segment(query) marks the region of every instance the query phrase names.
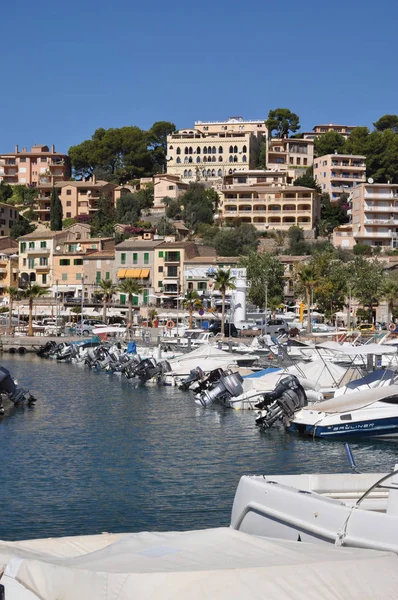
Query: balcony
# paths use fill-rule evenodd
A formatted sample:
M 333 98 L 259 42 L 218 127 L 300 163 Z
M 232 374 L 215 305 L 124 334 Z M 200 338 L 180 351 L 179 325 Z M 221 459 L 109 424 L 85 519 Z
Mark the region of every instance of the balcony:
M 28 255 L 46 255 L 46 256 L 50 255 L 50 251 L 51 252 L 49 248 L 28 248 L 27 247 L 26 252 Z
M 390 231 L 386 232 L 362 232 L 354 233 L 354 237 L 359 238 L 368 239 L 372 238 L 383 239 L 389 238 L 389 239 L 397 237 L 397 234 Z

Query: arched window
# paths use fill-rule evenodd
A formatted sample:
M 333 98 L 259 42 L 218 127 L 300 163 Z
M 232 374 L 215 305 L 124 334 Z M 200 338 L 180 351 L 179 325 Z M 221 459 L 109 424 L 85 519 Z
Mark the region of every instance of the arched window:
M 177 157 L 176 162 L 178 164 L 182 163 L 181 162 L 181 158 L 179 157 Z
M 243 163 L 247 162 L 247 158 L 246 155 L 243 155 L 242 160 L 242 162 L 245 162 Z
M 192 163 L 193 161 L 191 155 L 189 158 L 189 163 Z
M 184 178 L 187 178 L 188 176 L 188 170 L 184 170 Z
M 207 162 L 207 158 L 205 155 L 203 158 L 203 162 Z
M 202 174 L 203 177 L 206 177 L 206 169 L 203 169 Z
M 185 155 L 189 154 L 188 153 L 188 147 L 185 147 L 184 152 Z
M 242 149 L 242 152 L 245 153 L 247 152 L 247 148 L 245 144 Z
M 188 153 L 191 154 L 193 153 L 193 151 L 192 147 L 189 147 Z
M 200 156 L 197 156 L 196 161 L 198 163 L 202 162 L 201 161 L 201 160 Z
M 221 154 L 223 153 L 223 147 L 221 146 L 219 146 L 219 151 L 218 149 L 220 155 Z
M 232 163 L 234 159 L 233 160 L 233 156 L 229 156 L 229 162 Z
M 29 275 L 30 282 L 36 282 L 36 273 L 32 272 Z
M 203 154 L 207 154 L 207 147 L 204 147 L 203 150 Z
M 238 153 L 238 149 L 237 146 L 234 146 L 234 150 L 233 151 L 234 153 Z
M 229 149 L 229 153 L 233 153 L 234 149 L 233 151 L 233 146 L 230 146 Z
M 232 169 L 229 169 L 229 174 L 232 174 L 233 173 Z
M 213 154 L 216 154 L 217 151 L 215 146 L 213 146 L 212 151 Z
M 207 177 L 211 177 L 211 171 L 209 168 L 207 171 Z
M 188 172 L 188 176 L 189 178 L 192 177 L 192 172 L 190 169 Z
M 178 155 L 181 154 L 181 149 L 179 146 L 176 151 L 177 156 Z
M 222 162 L 223 161 L 223 157 L 221 156 L 219 156 L 219 162 Z
M 213 156 L 212 158 L 212 162 L 216 162 L 216 156 Z
M 187 155 L 184 159 L 184 163 L 188 163 L 188 159 L 189 160 Z
M 197 154 L 201 154 L 201 148 L 199 147 L 197 147 L 197 151 L 196 152 Z
M 211 173 L 212 173 L 212 177 L 215 177 L 216 176 L 216 172 L 214 168 Z
M 234 154 L 233 161 L 234 162 L 238 162 L 238 157 L 235 155 Z
M 172 144 L 170 147 L 169 145 L 169 150 L 172 150 L 173 148 Z
M 222 169 L 219 169 L 217 175 L 219 176 L 217 177 L 222 177 L 223 174 Z
M 212 152 L 212 150 L 210 146 L 208 148 L 208 154 L 211 154 Z

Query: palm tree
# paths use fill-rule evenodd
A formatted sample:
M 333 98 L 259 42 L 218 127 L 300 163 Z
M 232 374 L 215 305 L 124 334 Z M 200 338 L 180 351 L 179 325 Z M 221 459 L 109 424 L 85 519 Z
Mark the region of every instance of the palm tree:
M 133 301 L 133 296 L 138 296 L 142 290 L 142 286 L 138 283 L 136 279 L 131 278 L 127 278 L 122 281 L 118 287 L 118 291 L 126 295 L 128 299 L 128 318 L 129 326 L 131 326 L 133 319 L 133 311 L 132 307 Z
M 307 313 L 307 333 L 311 333 L 311 316 L 310 312 L 311 302 L 311 292 L 315 286 L 317 282 L 317 276 L 316 271 L 314 266 L 310 264 L 306 264 L 301 266 L 297 271 L 296 275 L 299 283 L 304 290 L 306 295 Z
M 23 298 L 28 300 L 29 311 L 28 332 L 28 336 L 33 336 L 33 328 L 32 324 L 33 312 L 33 304 L 34 300 L 39 298 L 47 294 L 48 292 L 47 290 L 41 287 L 36 283 L 30 284 L 28 288 L 22 291 L 21 295 Z
M 99 283 L 99 287 L 101 288 L 103 295 L 103 321 L 106 322 L 106 313 L 108 304 L 112 298 L 116 290 L 116 287 L 113 282 L 109 279 L 102 279 Z
M 10 286 L 10 287 L 5 288 L 5 293 L 8 294 L 9 298 L 9 313 L 8 326 L 7 330 L 9 334 L 12 330 L 11 326 L 12 324 L 13 301 L 18 299 L 20 293 L 18 288 Z
M 393 318 L 393 314 L 394 304 L 398 299 L 398 281 L 394 281 L 393 279 L 387 278 L 383 286 L 383 298 L 387 301 L 388 309 L 388 315 L 387 320 L 392 322 Z
M 193 313 L 194 307 L 198 307 L 201 303 L 198 293 L 194 290 L 188 290 L 183 301 L 183 305 L 188 308 L 189 312 L 189 328 L 192 329 L 193 323 Z
M 225 311 L 225 297 L 227 289 L 235 290 L 235 278 L 231 276 L 231 271 L 229 270 L 218 269 L 218 270 L 214 278 L 215 289 L 221 291 L 222 297 L 222 315 L 221 330 L 221 334 L 224 335 Z

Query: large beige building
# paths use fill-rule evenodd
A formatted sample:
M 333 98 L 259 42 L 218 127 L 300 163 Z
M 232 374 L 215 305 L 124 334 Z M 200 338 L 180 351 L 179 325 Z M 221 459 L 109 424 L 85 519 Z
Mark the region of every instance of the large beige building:
M 48 184 L 53 185 L 57 182 L 69 179 L 71 174 L 70 158 L 66 155 L 55 151 L 55 146 L 53 145 L 50 150 L 48 146 L 42 145 L 34 145 L 29 152 L 25 147 L 21 151 L 16 145 L 14 153 L 0 154 L 0 180 L 10 184 L 22 184 L 36 187 L 42 184 Z
M 175 199 L 181 196 L 188 188 L 188 184 L 181 181 L 178 176 L 169 174 L 159 174 L 154 176 L 153 180 L 154 188 L 154 202 L 152 211 L 157 212 L 165 212 L 165 205 L 163 202 L 163 198 L 167 197 Z
M 269 170 L 256 170 L 258 169 L 244 172 L 236 172 L 230 175 L 224 176 L 222 187 L 224 190 L 233 188 L 239 185 L 246 185 L 265 184 L 272 187 L 277 186 L 286 186 L 288 183 L 288 175 L 287 171 Z
M 55 187 L 58 191 L 63 210 L 63 218 L 75 218 L 81 215 L 93 215 L 96 211 L 98 206 L 98 202 L 101 196 L 105 197 L 113 204 L 115 203 L 114 190 L 119 186 L 105 181 L 97 181 L 94 175 L 90 181 L 69 181 L 56 183 Z M 51 185 L 44 184 L 40 186 L 40 193 L 36 200 L 37 204 L 36 212 L 41 222 L 46 222 L 50 221 L 50 210 L 52 187 Z
M 20 219 L 20 215 L 18 211 L 14 206 L 6 203 L 0 203 L 0 236 L 9 236 L 12 228 L 15 223 Z
M 314 162 L 314 179 L 320 186 L 323 192 L 329 193 L 331 201 L 338 200 L 343 193 L 349 194 L 355 186 L 366 181 L 366 165 L 365 163 L 366 157 L 361 155 L 345 155 L 336 153 L 318 157 Z
M 357 243 L 361 243 L 386 249 L 398 248 L 398 184 L 376 184 L 362 183 L 354 188 L 351 195 L 351 225 L 336 228 L 334 235 L 334 244 L 343 247 L 351 247 Z
M 178 176 L 184 182 L 199 181 L 212 183 L 221 181 L 222 177 L 235 171 L 245 171 L 255 167 L 261 138 L 267 133 L 264 121 L 245 121 L 239 117 L 222 122 L 196 122 L 194 129 L 182 129 L 167 137 L 167 173 Z
M 233 188 L 229 187 L 222 189 L 220 204 L 220 218 L 227 224 L 233 224 L 237 222 L 253 224 L 258 230 L 263 231 L 270 229 L 278 229 L 287 231 L 292 225 L 297 225 L 308 231 L 314 230 L 316 224 L 320 217 L 320 199 L 315 189 L 297 186 L 272 187 L 255 183 L 254 185 L 237 185 Z

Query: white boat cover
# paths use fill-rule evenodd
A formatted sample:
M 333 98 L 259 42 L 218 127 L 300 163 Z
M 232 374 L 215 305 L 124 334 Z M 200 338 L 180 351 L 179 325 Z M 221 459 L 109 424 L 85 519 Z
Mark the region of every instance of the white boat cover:
M 378 369 L 369 373 L 360 379 L 356 379 L 339 388 L 335 392 L 335 397 L 356 391 L 365 390 L 372 388 L 393 385 L 397 378 L 397 372 L 389 369 Z
M 326 413 L 339 413 L 348 412 L 360 409 L 383 399 L 394 395 L 398 396 L 398 385 L 390 385 L 392 386 L 381 387 L 362 390 L 344 395 L 338 396 L 328 400 L 312 404 L 307 406 L 302 409 L 303 411 L 308 410 Z
M 366 344 L 359 346 L 353 346 L 350 344 L 344 344 L 342 345 L 337 342 L 331 341 L 315 345 L 317 348 L 321 348 L 330 350 L 349 356 L 368 355 L 393 354 L 397 352 L 397 348 L 393 346 L 381 345 L 374 343 L 370 344 Z
M 253 354 L 234 354 L 220 349 L 207 343 L 205 343 L 190 352 L 170 361 L 171 371 L 175 374 L 188 374 L 190 370 L 198 367 L 202 368 L 205 373 L 219 367 L 224 368 L 236 366 L 238 361 L 246 360 L 247 361 L 254 361 L 259 357 Z
M 321 600 L 379 600 L 396 599 L 398 585 L 398 557 L 393 553 L 328 546 L 262 538 L 242 533 L 229 528 L 220 528 L 197 531 L 181 532 L 126 534 L 115 540 L 115 536 L 93 536 L 89 545 L 86 538 L 67 538 L 52 540 L 0 543 L 0 564 L 8 563 L 2 582 L 7 583 L 12 578 L 36 597 L 42 600 L 129 600 L 136 598 L 143 600 L 165 599 L 170 600 L 224 599 L 235 600 L 246 598 L 289 600 L 296 599 Z

